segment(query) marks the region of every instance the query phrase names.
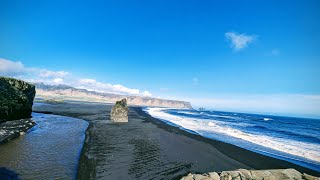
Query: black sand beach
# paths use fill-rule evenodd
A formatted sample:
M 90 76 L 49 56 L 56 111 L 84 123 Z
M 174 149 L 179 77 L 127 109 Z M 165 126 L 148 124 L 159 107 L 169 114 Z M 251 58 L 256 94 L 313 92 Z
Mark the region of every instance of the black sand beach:
M 34 111 L 50 113 L 78 118 L 87 120 L 90 124 L 86 132 L 86 138 L 79 164 L 78 173 L 78 179 L 178 179 L 190 172 L 195 173 L 204 173 L 212 171 L 217 171 L 232 170 L 241 168 L 250 169 L 265 169 L 294 168 L 299 171 L 313 175 L 319 176 L 320 173 L 285 161 L 276 159 L 262 155 L 240 148 L 236 146 L 198 136 L 168 125 L 158 120 L 143 112 L 141 107 L 130 107 L 129 114 L 129 122 L 122 124 L 111 123 L 109 115 L 112 105 L 96 103 L 72 102 L 63 104 L 52 105 L 44 104 L 32 107 Z

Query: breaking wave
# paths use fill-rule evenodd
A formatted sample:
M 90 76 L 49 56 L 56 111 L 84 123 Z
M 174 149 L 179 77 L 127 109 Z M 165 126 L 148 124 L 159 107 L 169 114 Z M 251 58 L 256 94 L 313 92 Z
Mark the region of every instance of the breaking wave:
M 210 112 L 202 113 L 204 112 L 191 112 L 175 113 L 178 110 L 162 108 L 147 108 L 144 110 L 152 116 L 172 125 L 179 127 L 184 130 L 198 134 L 204 137 L 213 139 L 233 144 L 243 148 L 267 155 L 285 160 L 320 171 L 320 145 L 319 132 L 313 136 L 307 133 L 295 133 L 284 128 L 292 128 L 285 124 L 279 127 L 278 126 L 283 119 L 278 120 L 275 118 L 261 118 L 256 115 L 244 114 L 246 115 L 232 114 L 226 114 Z M 265 121 L 257 122 L 255 119 L 262 119 Z M 269 123 L 270 120 L 274 121 L 278 124 L 274 124 Z M 298 123 L 292 123 L 292 125 Z

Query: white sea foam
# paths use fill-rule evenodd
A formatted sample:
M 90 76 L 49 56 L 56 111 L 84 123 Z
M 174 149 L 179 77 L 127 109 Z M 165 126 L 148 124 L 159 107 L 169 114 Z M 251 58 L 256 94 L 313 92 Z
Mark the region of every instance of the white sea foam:
M 270 118 L 263 118 L 263 120 L 268 121 L 273 120 Z
M 208 122 L 208 126 L 216 126 L 216 124 L 212 122 Z
M 183 114 L 194 115 L 198 115 L 198 113 L 191 112 L 183 111 L 179 111 L 176 113 Z
M 240 139 L 257 145 L 261 147 L 262 146 L 276 150 L 285 153 L 300 157 L 303 159 L 308 159 L 320 166 L 320 152 L 319 154 L 320 145 L 304 142 L 279 138 L 268 136 L 251 134 L 243 132 L 239 130 L 224 126 L 220 121 L 209 120 L 205 120 L 194 118 L 181 117 L 169 114 L 163 111 L 166 108 L 147 108 L 146 110 L 151 116 L 168 121 L 188 130 L 191 130 L 205 137 L 211 138 L 215 138 L 220 134 Z M 269 154 L 273 154 L 270 151 Z

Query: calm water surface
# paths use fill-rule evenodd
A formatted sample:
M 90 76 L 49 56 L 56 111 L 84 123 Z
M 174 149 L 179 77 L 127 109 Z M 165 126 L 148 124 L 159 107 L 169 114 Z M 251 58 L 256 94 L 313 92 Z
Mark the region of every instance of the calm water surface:
M 0 146 L 0 167 L 5 167 L 17 173 L 21 179 L 76 179 L 77 167 L 85 136 L 85 131 L 88 125 L 87 122 L 79 119 L 61 116 L 36 113 L 31 114 L 37 125 L 30 130 L 27 134 Z

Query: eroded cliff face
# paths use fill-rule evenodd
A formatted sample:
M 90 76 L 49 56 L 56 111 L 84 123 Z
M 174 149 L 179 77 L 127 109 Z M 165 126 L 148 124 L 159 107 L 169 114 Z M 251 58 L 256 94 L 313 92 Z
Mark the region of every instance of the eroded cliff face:
M 181 101 L 169 100 L 154 98 L 135 96 L 129 96 L 97 92 L 93 91 L 89 91 L 84 89 L 79 89 L 68 86 L 62 85 L 55 86 L 40 84 L 36 84 L 37 93 L 37 97 L 44 98 L 49 99 L 47 98 L 62 99 L 70 100 L 87 101 L 96 102 L 113 103 L 126 97 L 128 105 L 145 106 L 163 107 L 188 109 L 193 108 L 189 102 Z
M 0 75 L 0 120 L 13 120 L 27 118 L 31 117 L 31 116 L 33 101 L 36 92 L 35 90 L 35 86 L 24 81 L 12 78 L 2 77 Z

